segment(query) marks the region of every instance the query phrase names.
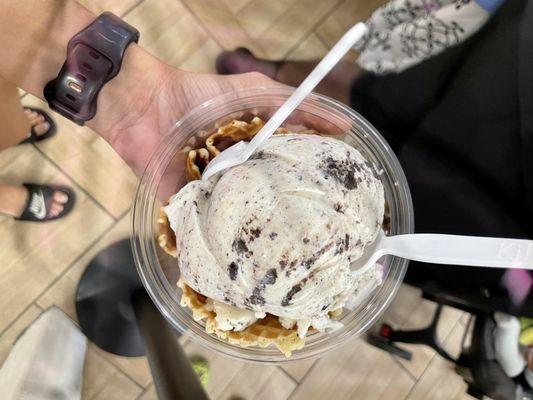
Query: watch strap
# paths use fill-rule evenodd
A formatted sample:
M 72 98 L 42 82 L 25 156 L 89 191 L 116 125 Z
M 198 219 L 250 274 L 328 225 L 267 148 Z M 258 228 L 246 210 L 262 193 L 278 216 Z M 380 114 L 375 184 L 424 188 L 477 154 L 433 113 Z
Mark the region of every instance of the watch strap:
M 97 107 L 97 96 L 104 84 L 116 76 L 120 69 L 127 46 L 133 42 L 137 42 L 139 38 L 139 32 L 114 14 L 107 12 L 100 15 L 94 22 L 71 39 L 67 47 L 67 58 L 60 71 L 57 78 L 47 83 L 44 89 L 44 95 L 51 108 L 80 125 L 94 117 Z

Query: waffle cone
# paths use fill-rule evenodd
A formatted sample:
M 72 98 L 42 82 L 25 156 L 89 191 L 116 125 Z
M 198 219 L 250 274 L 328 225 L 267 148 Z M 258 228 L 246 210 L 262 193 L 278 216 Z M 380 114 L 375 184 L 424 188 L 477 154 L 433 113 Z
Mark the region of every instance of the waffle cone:
M 171 229 L 169 221 L 162 207 L 159 211 L 158 224 L 158 238 L 157 236 L 159 246 L 168 254 L 175 258 L 177 258 L 176 238 L 173 230 Z
M 206 298 L 192 289 L 181 279 L 177 285 L 182 289 L 181 306 L 187 307 L 191 310 L 193 317 L 196 321 L 205 320 L 205 326 L 206 332 L 213 334 L 229 343 L 243 347 L 258 346 L 263 348 L 273 344 L 287 357 L 291 357 L 292 351 L 303 348 L 305 340 L 299 337 L 295 329 L 286 329 L 280 324 L 278 316 L 268 315 L 264 318 L 258 320 L 248 327 L 241 331 L 226 331 L 218 329 L 216 323 L 216 315 L 207 302 Z

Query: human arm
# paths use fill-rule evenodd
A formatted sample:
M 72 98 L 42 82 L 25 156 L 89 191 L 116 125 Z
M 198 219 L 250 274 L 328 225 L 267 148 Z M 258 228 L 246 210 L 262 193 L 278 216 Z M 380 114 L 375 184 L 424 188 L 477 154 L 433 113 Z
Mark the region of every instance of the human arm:
M 104 86 L 98 97 L 98 110 L 95 117 L 86 124 L 109 142 L 118 153 L 137 173 L 141 171 L 160 138 L 186 112 L 197 104 L 225 92 L 247 87 L 273 85 L 268 78 L 256 73 L 225 77 L 207 74 L 196 74 L 178 70 L 163 63 L 136 44 L 131 44 L 126 51 L 120 73 Z M 56 77 L 65 59 L 68 41 L 77 33 L 90 24 L 97 17 L 75 1 L 51 0 L 41 0 L 37 2 L 29 0 L 3 0 L 0 4 L 0 47 L 6 53 L 0 59 L 0 75 L 32 94 L 42 97 L 45 83 Z

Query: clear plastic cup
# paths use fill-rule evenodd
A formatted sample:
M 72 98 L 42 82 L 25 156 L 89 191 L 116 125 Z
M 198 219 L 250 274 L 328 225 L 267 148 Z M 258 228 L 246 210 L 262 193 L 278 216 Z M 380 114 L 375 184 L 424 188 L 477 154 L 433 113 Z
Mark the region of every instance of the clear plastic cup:
M 280 363 L 311 358 L 325 353 L 341 345 L 350 338 L 363 334 L 381 315 L 393 299 L 404 276 L 409 261 L 390 256 L 380 259 L 384 272 L 383 283 L 371 292 L 367 298 L 353 311 L 345 310 L 340 319 L 344 327 L 332 333 L 312 333 L 307 336 L 305 346 L 300 350 L 295 351 L 288 360 L 274 345 L 266 348 L 253 347 L 243 348 L 229 343 L 205 332 L 203 323 L 194 321 L 189 309 L 180 306 L 181 291 L 176 286 L 179 274 L 176 260 L 164 253 L 159 247 L 157 239 L 159 209 L 169 196 L 176 192 L 186 183 L 184 173 L 185 157 L 195 138 L 204 139 L 216 126 L 234 118 L 249 118 L 254 113 L 266 120 L 288 98 L 292 91 L 288 88 L 261 88 L 230 93 L 208 101 L 196 108 L 181 119 L 164 138 L 149 162 L 140 181 L 134 200 L 133 215 L 133 249 L 138 272 L 145 287 L 158 309 L 177 330 L 190 335 L 193 340 L 215 351 L 240 360 L 268 363 Z M 334 100 L 317 94 L 311 94 L 298 108 L 287 123 L 301 124 L 344 141 L 358 150 L 372 163 L 380 174 L 385 190 L 386 209 L 388 209 L 390 234 L 401 234 L 412 233 L 414 225 L 412 204 L 409 189 L 399 162 L 390 148 L 374 127 L 353 110 Z

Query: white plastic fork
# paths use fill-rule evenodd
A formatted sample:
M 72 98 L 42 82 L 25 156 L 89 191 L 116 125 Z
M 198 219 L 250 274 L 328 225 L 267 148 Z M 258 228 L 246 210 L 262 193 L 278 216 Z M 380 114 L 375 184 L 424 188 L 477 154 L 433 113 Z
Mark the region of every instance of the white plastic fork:
M 437 234 L 411 234 L 387 236 L 382 230 L 375 241 L 365 249 L 363 256 L 351 264 L 351 269 L 359 274 L 363 273 L 375 264 L 378 259 L 385 255 L 392 255 L 411 260 L 439 264 L 503 268 L 517 268 L 533 270 L 533 240 L 499 238 Z
M 274 114 L 249 143 L 241 141 L 235 144 L 223 151 L 208 164 L 202 175 L 202 180 L 206 181 L 211 177 L 220 172 L 245 162 L 275 131 L 309 94 L 318 84 L 333 68 L 351 48 L 352 48 L 365 36 L 368 31 L 367 26 L 363 23 L 358 23 L 345 33 L 341 38 L 293 93 Z

